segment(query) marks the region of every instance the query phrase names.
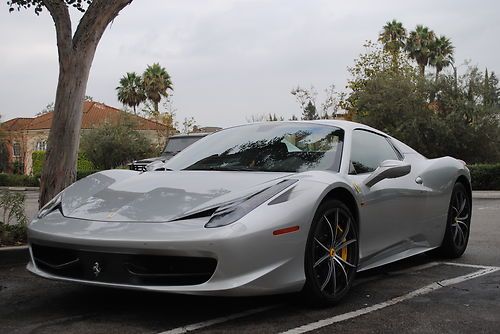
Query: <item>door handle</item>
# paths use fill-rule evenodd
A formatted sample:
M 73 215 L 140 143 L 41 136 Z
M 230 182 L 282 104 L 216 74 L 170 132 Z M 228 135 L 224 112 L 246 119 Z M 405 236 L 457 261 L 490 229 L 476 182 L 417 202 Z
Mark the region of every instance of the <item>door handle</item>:
M 419 176 L 417 177 L 416 177 L 415 181 L 416 183 L 421 185 L 422 183 L 423 185 L 423 179 Z

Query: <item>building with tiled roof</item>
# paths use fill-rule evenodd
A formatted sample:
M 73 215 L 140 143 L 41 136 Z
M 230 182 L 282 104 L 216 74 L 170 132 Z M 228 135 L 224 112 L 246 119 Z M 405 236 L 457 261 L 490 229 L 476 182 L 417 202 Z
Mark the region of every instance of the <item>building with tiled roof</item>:
M 32 153 L 35 151 L 45 151 L 47 147 L 47 141 L 53 117 L 53 112 L 49 112 L 33 118 L 15 118 L 2 123 L 1 128 L 6 135 L 7 149 L 11 165 L 16 165 L 26 174 L 30 174 L 32 170 Z M 98 127 L 106 122 L 117 123 L 123 115 L 123 111 L 119 109 L 98 102 L 90 101 L 85 101 L 83 107 L 81 132 Z M 132 114 L 127 114 L 133 122 L 135 130 L 141 132 L 154 143 L 158 145 L 164 144 L 170 129 L 163 124 Z

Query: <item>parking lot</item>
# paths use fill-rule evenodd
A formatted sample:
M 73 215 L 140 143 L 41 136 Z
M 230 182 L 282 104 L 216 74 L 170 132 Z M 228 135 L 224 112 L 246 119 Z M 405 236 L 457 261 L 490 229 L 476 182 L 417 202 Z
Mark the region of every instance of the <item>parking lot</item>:
M 197 333 L 301 333 L 305 332 L 328 333 L 340 331 L 346 333 L 499 333 L 500 328 L 500 199 L 475 199 L 473 209 L 473 219 L 469 246 L 464 256 L 451 263 L 424 255 L 359 274 L 350 293 L 339 305 L 329 308 L 315 308 L 305 305 L 297 294 L 252 298 L 220 298 L 187 296 L 98 288 L 50 281 L 32 276 L 21 265 L 0 267 L 0 333 L 183 333 L 193 331 Z

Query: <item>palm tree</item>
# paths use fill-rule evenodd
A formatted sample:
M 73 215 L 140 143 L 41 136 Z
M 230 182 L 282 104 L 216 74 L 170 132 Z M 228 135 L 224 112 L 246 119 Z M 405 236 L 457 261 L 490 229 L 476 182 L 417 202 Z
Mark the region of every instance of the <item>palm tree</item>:
M 394 67 L 397 67 L 398 63 L 399 51 L 405 47 L 406 35 L 406 29 L 404 28 L 402 23 L 394 19 L 388 22 L 384 25 L 383 30 L 379 35 L 378 41 L 382 43 L 385 51 L 389 52 L 392 56 L 392 62 Z
M 415 30 L 410 32 L 406 45 L 406 49 L 410 57 L 416 61 L 419 67 L 421 76 L 425 76 L 425 68 L 429 63 L 431 55 L 432 45 L 434 41 L 435 37 L 434 32 L 427 27 L 421 25 L 417 25 Z
M 435 67 L 436 71 L 436 82 L 438 79 L 439 73 L 446 67 L 454 63 L 453 52 L 454 54 L 454 47 L 451 42 L 450 39 L 444 36 L 439 36 L 441 37 L 436 37 L 432 45 L 431 51 L 430 64 Z
M 117 92 L 118 100 L 124 104 L 133 108 L 135 115 L 136 113 L 136 107 L 141 103 L 145 101 L 146 97 L 142 84 L 142 79 L 134 72 L 128 72 L 120 79 L 119 83 L 120 85 L 116 88 Z
M 153 113 L 158 115 L 159 111 L 158 107 L 162 97 L 168 97 L 168 90 L 173 90 L 173 87 L 171 79 L 165 68 L 161 66 L 157 62 L 152 65 L 148 65 L 143 75 L 142 81 L 146 97 L 152 102 L 153 106 Z

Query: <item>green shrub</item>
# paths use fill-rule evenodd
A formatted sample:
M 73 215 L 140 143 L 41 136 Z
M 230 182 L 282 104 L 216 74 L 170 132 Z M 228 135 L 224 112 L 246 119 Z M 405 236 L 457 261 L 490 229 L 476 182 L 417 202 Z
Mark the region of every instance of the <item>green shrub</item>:
M 146 136 L 139 131 L 134 130 L 134 120 L 124 112 L 117 123 L 111 123 L 107 122 L 96 128 L 88 130 L 82 133 L 80 146 L 80 150 L 85 153 L 86 157 L 93 162 L 94 166 L 100 169 L 110 169 L 115 168 L 121 165 L 125 165 L 130 162 L 137 159 L 141 159 L 152 155 L 152 143 Z
M 96 170 L 96 169 L 93 163 L 87 158 L 83 152 L 79 152 L 78 157 L 77 168 L 77 172 L 90 172 L 94 173 Z
M 41 174 L 45 158 L 45 151 L 34 151 L 32 154 L 32 174 L 36 176 L 40 176 Z
M 12 174 L 0 173 L 0 186 L 7 186 L 36 187 L 40 186 L 38 177 L 34 176 L 26 175 Z
M 500 164 L 477 164 L 468 166 L 469 170 L 470 169 L 472 181 L 472 190 L 500 190 Z
M 34 151 L 32 154 L 32 174 L 39 177 L 41 174 L 45 158 L 45 151 Z M 91 161 L 87 159 L 84 153 L 80 152 L 78 155 L 77 168 L 77 172 L 87 172 L 92 171 L 93 173 L 96 169 L 94 165 Z
M 81 179 L 97 172 L 99 172 L 99 170 L 81 170 L 77 171 L 77 180 L 79 180 Z
M 27 223 L 28 221 L 24 211 L 25 194 L 19 192 L 1 191 L 0 194 L 0 209 L 3 213 L 2 217 L 3 221 L 0 221 L 0 246 L 5 246 L 16 245 L 26 243 L 27 235 Z

